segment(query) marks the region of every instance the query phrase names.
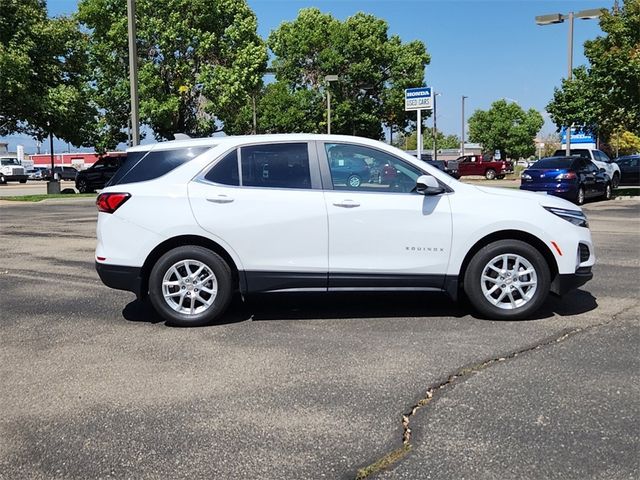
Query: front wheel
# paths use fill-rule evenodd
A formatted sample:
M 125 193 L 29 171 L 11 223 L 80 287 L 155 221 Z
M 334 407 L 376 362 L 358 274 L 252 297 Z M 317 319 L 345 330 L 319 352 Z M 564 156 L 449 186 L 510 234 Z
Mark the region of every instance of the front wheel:
M 575 203 L 578 205 L 583 205 L 585 200 L 585 196 L 584 189 L 582 186 L 580 186 L 576 195 L 576 199 Z
M 496 171 L 493 169 L 488 169 L 485 173 L 485 178 L 488 180 L 492 180 L 496 178 Z
M 620 181 L 620 176 L 618 172 L 616 172 L 613 174 L 612 183 L 612 187 L 613 189 L 617 189 L 619 187 Z
M 476 253 L 469 264 L 464 276 L 464 289 L 473 307 L 488 318 L 500 320 L 514 320 L 528 317 L 538 310 L 547 297 L 550 286 L 550 273 L 549 268 L 542 254 L 530 244 L 517 240 L 500 240 L 486 246 Z
M 178 247 L 164 254 L 153 267 L 149 279 L 149 296 L 152 304 L 156 310 L 169 324 L 177 326 L 198 326 L 211 323 L 225 311 L 231 299 L 233 288 L 231 271 L 229 266 L 219 255 L 206 248 L 194 245 Z
M 84 179 L 79 179 L 77 182 L 77 188 L 80 194 L 81 193 L 91 193 L 94 191 L 93 190 L 89 188 L 87 181 Z
M 19 183 L 23 184 L 27 183 L 27 179 L 23 179 L 19 180 Z
M 603 195 L 603 199 L 606 200 L 610 200 L 612 197 L 612 188 L 611 184 L 607 183 L 605 187 L 605 190 Z
M 498 175 L 496 178 L 499 180 L 501 180 L 505 178 L 505 175 Z

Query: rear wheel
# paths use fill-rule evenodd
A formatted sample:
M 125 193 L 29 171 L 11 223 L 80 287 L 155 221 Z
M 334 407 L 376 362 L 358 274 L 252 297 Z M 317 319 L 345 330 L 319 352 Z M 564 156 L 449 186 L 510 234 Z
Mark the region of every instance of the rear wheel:
M 580 186 L 576 195 L 576 199 L 575 203 L 579 205 L 583 205 L 585 200 L 585 196 L 584 189 L 582 186 Z
M 550 274 L 548 265 L 539 251 L 529 244 L 518 240 L 500 240 L 485 246 L 473 256 L 464 276 L 464 290 L 475 309 L 489 318 L 495 319 L 514 320 L 528 317 L 538 310 L 547 297 L 550 286 Z
M 356 188 L 360 187 L 361 183 L 361 178 L 357 175 L 350 175 L 347 180 L 347 184 L 349 187 Z
M 488 169 L 485 173 L 485 178 L 489 180 L 492 180 L 496 178 L 496 171 L 493 169 Z
M 607 183 L 605 189 L 605 193 L 604 191 L 603 198 L 606 200 L 610 200 L 612 197 L 612 188 L 611 184 Z
M 18 181 L 22 184 L 27 183 L 27 179 L 22 179 Z
M 230 267 L 220 256 L 208 249 L 198 246 L 182 246 L 165 253 L 154 266 L 149 277 L 149 296 L 152 304 L 156 310 L 169 324 L 179 326 L 198 326 L 211 323 L 225 311 L 230 301 L 233 292 L 232 277 Z
M 499 180 L 501 180 L 505 178 L 505 175 L 498 175 L 496 178 Z

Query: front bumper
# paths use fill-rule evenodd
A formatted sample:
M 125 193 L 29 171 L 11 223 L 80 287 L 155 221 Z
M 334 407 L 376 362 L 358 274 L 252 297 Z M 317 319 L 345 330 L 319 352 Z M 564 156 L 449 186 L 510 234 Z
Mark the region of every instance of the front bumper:
M 558 295 L 563 295 L 582 286 L 594 277 L 590 267 L 581 267 L 573 274 L 558 274 L 552 282 L 550 291 Z
M 111 288 L 133 292 L 139 298 L 141 297 L 142 271 L 141 267 L 136 267 L 113 265 L 95 262 L 96 270 L 102 282 L 107 286 Z

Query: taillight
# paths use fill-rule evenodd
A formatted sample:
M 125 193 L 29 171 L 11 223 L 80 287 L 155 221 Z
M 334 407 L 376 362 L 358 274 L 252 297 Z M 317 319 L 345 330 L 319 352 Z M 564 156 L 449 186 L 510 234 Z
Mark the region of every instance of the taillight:
M 569 180 L 576 179 L 577 177 L 575 173 L 576 172 L 570 172 L 566 173 L 560 174 L 555 177 L 555 180 Z
M 100 212 L 107 213 L 113 213 L 132 196 L 128 193 L 101 193 L 97 198 L 96 203 L 97 207 Z

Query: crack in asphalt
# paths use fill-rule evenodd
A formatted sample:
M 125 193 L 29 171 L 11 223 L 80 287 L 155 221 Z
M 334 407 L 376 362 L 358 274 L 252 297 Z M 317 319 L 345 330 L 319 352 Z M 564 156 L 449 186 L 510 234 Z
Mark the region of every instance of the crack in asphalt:
M 402 446 L 385 455 L 375 462 L 358 470 L 355 480 L 362 480 L 374 474 L 387 469 L 401 460 L 411 451 L 411 430 L 410 426 L 411 418 L 421 409 L 429 405 L 439 392 L 450 386 L 465 380 L 471 376 L 499 363 L 511 360 L 521 355 L 533 352 L 562 342 L 575 335 L 608 325 L 615 321 L 617 317 L 636 307 L 635 303 L 614 313 L 608 321 L 581 327 L 570 328 L 562 330 L 559 334 L 543 339 L 534 345 L 513 351 L 503 356 L 496 357 L 461 368 L 454 373 L 448 376 L 446 380 L 437 383 L 428 388 L 424 397 L 417 402 L 407 413 L 402 414 Z

